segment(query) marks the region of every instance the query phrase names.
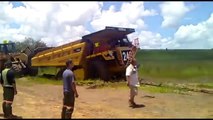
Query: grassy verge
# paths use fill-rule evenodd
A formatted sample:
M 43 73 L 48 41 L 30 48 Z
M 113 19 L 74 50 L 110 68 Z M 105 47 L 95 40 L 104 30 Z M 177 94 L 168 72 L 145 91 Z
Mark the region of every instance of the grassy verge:
M 38 76 L 34 77 L 28 76 L 26 77 L 18 78 L 17 80 L 18 84 L 25 85 L 31 85 L 31 86 L 35 84 L 45 84 L 58 85 L 62 85 L 62 80 L 48 79 L 50 78 L 40 77 Z
M 193 88 L 197 88 L 198 89 L 202 88 L 213 89 L 213 83 L 198 83 L 188 84 L 190 83 L 183 84 L 165 83 L 164 82 L 162 86 L 154 86 L 146 85 L 142 84 L 139 89 L 150 92 L 155 93 L 171 93 L 184 94 L 191 90 L 187 87 Z M 100 80 L 94 80 L 88 79 L 90 80 L 77 80 L 76 83 L 79 86 L 85 86 L 90 89 L 98 89 L 109 88 L 124 89 L 128 89 L 128 88 L 125 81 L 117 82 L 104 82 Z M 43 77 L 32 77 L 28 76 L 26 77 L 20 78 L 17 80 L 18 84 L 30 86 L 37 84 L 43 84 L 58 85 L 62 85 L 64 81 L 60 80 L 56 80 Z
M 196 90 L 209 88 L 211 89 L 213 84 L 211 83 L 207 83 L 199 84 L 201 83 L 191 84 L 180 84 L 166 83 L 162 84 L 164 85 L 158 86 L 154 86 L 146 85 L 142 84 L 139 89 L 150 92 L 155 93 L 173 93 L 182 94 L 186 94 L 190 91 Z M 104 88 L 109 88 L 124 89 L 128 89 L 127 85 L 126 87 L 126 82 L 117 82 L 111 83 L 113 82 L 104 83 L 103 81 L 97 80 L 88 80 L 84 81 L 77 81 L 77 84 L 82 86 L 86 86 L 91 89 L 99 88 L 97 89 Z
M 92 89 L 93 87 L 93 89 L 96 88 L 125 88 L 126 86 L 126 82 L 122 81 L 123 82 L 105 82 L 101 80 L 94 80 L 88 79 L 90 80 L 80 80 L 76 81 L 76 84 L 80 86 L 87 86 L 87 87 Z
M 213 83 L 207 83 L 203 84 L 197 84 L 196 87 L 203 88 L 213 89 Z
M 145 91 L 148 91 L 152 93 L 174 93 L 183 94 L 187 92 L 187 90 L 174 87 L 164 86 L 159 87 L 155 86 L 143 85 L 139 88 Z

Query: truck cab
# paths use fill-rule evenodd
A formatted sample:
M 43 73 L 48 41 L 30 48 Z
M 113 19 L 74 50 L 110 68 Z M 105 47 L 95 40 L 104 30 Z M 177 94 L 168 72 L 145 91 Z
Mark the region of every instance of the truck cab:
M 91 76 L 93 73 L 97 73 L 98 74 L 93 76 L 98 76 L 106 81 L 108 81 L 113 76 L 124 76 L 125 68 L 127 61 L 128 56 L 128 52 L 131 50 L 132 44 L 129 40 L 127 36 L 129 34 L 135 32 L 135 30 L 130 28 L 109 27 L 108 26 L 104 29 L 96 32 L 82 37 L 83 42 L 87 42 L 87 48 L 88 52 L 86 56 L 87 60 L 87 61 L 91 62 L 92 67 L 88 67 L 92 70 L 97 72 L 90 73 Z

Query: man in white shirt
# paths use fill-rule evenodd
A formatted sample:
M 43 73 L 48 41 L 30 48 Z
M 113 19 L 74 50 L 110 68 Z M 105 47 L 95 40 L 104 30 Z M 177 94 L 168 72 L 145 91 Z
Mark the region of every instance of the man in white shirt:
M 126 73 L 127 85 L 128 85 L 130 89 L 130 93 L 129 102 L 130 106 L 132 107 L 136 106 L 136 103 L 134 101 L 135 96 L 138 94 L 138 88 L 140 85 L 138 78 L 138 73 L 136 60 L 134 57 L 131 61 L 130 59 L 130 64 L 128 65 L 126 69 Z

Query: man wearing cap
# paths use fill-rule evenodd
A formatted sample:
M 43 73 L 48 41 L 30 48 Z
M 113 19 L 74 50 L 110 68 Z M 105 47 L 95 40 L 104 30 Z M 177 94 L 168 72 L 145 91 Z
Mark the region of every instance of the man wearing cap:
M 19 117 L 17 116 L 12 114 L 12 105 L 14 98 L 14 97 L 17 93 L 15 78 L 15 74 L 13 70 L 11 69 L 12 67 L 12 63 L 9 61 L 8 60 L 5 64 L 5 68 L 2 72 L 1 77 L 1 83 L 3 87 L 3 99 L 2 108 L 4 113 L 4 117 L 7 118 L 11 119 L 15 118 Z
M 63 73 L 63 92 L 64 96 L 63 101 L 63 105 L 61 117 L 63 119 L 70 119 L 72 118 L 72 114 L 74 110 L 75 97 L 78 97 L 78 93 L 76 87 L 76 85 L 74 79 L 75 79 L 74 75 L 72 71 L 73 65 L 72 60 L 68 60 L 66 63 L 66 67 L 67 67 L 65 71 Z

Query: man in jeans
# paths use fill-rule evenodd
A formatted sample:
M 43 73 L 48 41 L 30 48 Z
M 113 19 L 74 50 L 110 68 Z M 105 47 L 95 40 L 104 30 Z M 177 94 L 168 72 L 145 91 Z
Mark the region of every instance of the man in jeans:
M 78 97 L 78 93 L 76 89 L 76 85 L 74 79 L 75 78 L 73 73 L 72 71 L 73 65 L 72 60 L 68 60 L 66 63 L 66 65 L 67 69 L 63 72 L 63 92 L 64 96 L 63 101 L 63 105 L 61 117 L 63 119 L 70 119 L 72 118 L 72 114 L 74 110 L 75 97 Z
M 134 58 L 133 57 L 130 61 L 130 63 L 127 67 L 126 69 L 126 73 L 127 85 L 128 85 L 130 89 L 130 93 L 129 100 L 130 107 L 134 107 L 138 105 L 134 102 L 135 95 L 136 96 L 138 93 L 138 87 L 140 86 L 138 78 L 138 74 L 137 67 L 136 59 Z

